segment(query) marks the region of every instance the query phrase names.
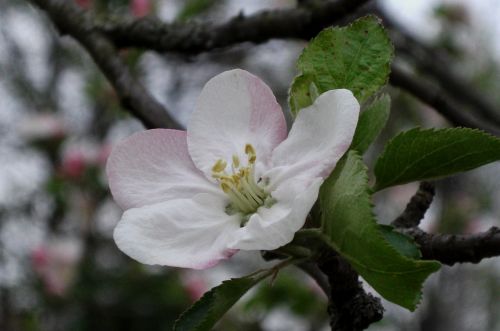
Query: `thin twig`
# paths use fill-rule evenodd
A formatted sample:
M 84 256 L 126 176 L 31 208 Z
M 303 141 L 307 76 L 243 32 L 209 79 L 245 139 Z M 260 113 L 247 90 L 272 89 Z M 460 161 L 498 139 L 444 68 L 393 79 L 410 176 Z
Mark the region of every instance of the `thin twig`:
M 425 44 L 414 37 L 382 10 L 375 6 L 371 8 L 371 12 L 382 18 L 385 26 L 389 28 L 389 32 L 398 54 L 406 56 L 416 67 L 421 72 L 427 76 L 436 80 L 444 91 L 462 104 L 466 104 L 471 107 L 487 120 L 491 121 L 497 125 L 500 125 L 500 113 L 493 103 L 484 95 L 479 94 L 472 84 L 464 84 L 464 79 L 449 69 L 448 63 L 452 60 L 447 55 L 432 47 Z
M 445 92 L 444 92 L 437 86 L 430 84 L 422 79 L 417 79 L 411 76 L 403 70 L 398 65 L 392 65 L 392 69 L 390 79 L 390 83 L 407 91 L 436 110 L 454 125 L 472 128 L 477 128 L 488 132 L 495 135 L 500 136 L 500 130 L 488 123 L 483 122 L 466 113 L 452 100 L 447 97 Z
M 85 13 L 74 4 L 73 1 L 59 0 L 29 0 L 47 13 L 61 34 L 68 34 L 79 42 L 89 53 L 97 65 L 101 70 L 115 89 L 120 99 L 122 106 L 130 111 L 143 122 L 146 127 L 151 128 L 157 127 L 176 128 L 181 127 L 173 118 L 169 116 L 168 112 L 132 75 L 127 66 L 118 54 L 114 46 L 107 38 L 104 34 L 94 29 Z
M 298 264 L 297 267 L 303 271 L 313 279 L 315 280 L 317 284 L 328 298 L 330 297 L 330 291 L 331 291 L 329 283 L 327 278 L 315 264 L 310 262 L 303 262 L 305 263 Z
M 435 189 L 433 184 L 428 182 L 421 182 L 418 190 L 415 194 L 410 200 L 402 214 L 392 222 L 392 225 L 397 228 L 408 228 L 417 227 L 427 211 L 431 204 L 435 193 Z
M 437 260 L 444 264 L 451 265 L 458 263 L 478 263 L 483 259 L 500 255 L 500 229 L 495 227 L 483 233 L 464 235 L 440 234 L 430 234 L 418 228 L 420 221 L 429 207 L 433 199 L 434 193 L 434 186 L 426 182 L 422 182 L 416 194 L 411 198 L 404 211 L 392 224 L 399 231 L 414 238 L 420 249 L 423 259 Z

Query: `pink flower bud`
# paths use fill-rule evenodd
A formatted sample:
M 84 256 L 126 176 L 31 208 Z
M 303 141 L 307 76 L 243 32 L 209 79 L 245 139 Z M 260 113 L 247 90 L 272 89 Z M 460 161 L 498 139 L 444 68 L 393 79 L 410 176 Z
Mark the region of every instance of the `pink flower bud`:
M 44 269 L 47 264 L 48 260 L 48 254 L 46 248 L 43 246 L 42 246 L 35 248 L 31 253 L 31 259 L 33 267 L 33 269 L 37 272 L 39 272 Z
M 130 5 L 130 9 L 132 13 L 135 17 L 142 17 L 148 15 L 151 11 L 151 4 L 150 0 L 131 0 Z
M 61 169 L 63 175 L 73 179 L 77 179 L 81 177 L 85 171 L 86 165 L 86 159 L 84 155 L 79 151 L 70 151 L 63 157 Z

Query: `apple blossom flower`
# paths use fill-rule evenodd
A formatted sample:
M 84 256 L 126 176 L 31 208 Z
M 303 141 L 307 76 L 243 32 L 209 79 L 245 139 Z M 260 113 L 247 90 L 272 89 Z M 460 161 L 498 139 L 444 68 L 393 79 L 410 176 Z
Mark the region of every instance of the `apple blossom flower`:
M 106 169 L 112 194 L 115 200 L 125 211 L 114 232 L 114 238 L 118 247 L 129 256 L 143 263 L 202 269 L 210 267 L 231 256 L 238 250 L 274 250 L 290 242 L 301 227 L 318 196 L 320 186 L 350 146 L 359 114 L 359 104 L 351 92 L 345 89 L 331 90 L 320 95 L 312 105 L 300 111 L 288 135 L 284 115 L 270 88 L 257 77 L 243 70 L 238 69 L 224 72 L 211 79 L 202 90 L 186 131 L 163 129 L 148 130 L 134 134 L 113 148 Z

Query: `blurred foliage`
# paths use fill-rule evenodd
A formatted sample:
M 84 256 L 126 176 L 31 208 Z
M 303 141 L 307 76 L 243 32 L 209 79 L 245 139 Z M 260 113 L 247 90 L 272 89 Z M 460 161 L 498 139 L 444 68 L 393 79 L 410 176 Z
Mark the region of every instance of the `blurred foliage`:
M 259 286 L 255 292 L 244 304 L 245 311 L 263 314 L 277 308 L 288 308 L 294 313 L 312 320 L 321 320 L 326 318 L 324 307 L 326 300 L 319 287 L 315 284 L 306 282 L 295 275 L 282 272 L 275 279 L 270 282 L 264 282 Z

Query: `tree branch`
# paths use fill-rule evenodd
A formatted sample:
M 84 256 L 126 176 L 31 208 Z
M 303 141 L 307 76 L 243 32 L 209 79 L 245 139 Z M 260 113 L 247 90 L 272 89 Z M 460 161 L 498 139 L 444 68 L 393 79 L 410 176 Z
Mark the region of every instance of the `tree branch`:
M 381 303 L 380 299 L 373 296 L 364 291 L 361 284 L 358 279 L 358 275 L 348 262 L 335 252 L 331 250 L 326 250 L 318 258 L 317 263 L 319 268 L 328 278 L 330 290 L 328 310 L 330 317 L 330 326 L 333 331 L 351 331 L 364 330 L 371 324 L 382 319 L 384 310 Z
M 477 263 L 486 258 L 500 256 L 500 228 L 493 227 L 487 231 L 482 233 L 466 235 L 434 234 L 427 233 L 418 227 L 420 221 L 429 207 L 433 199 L 434 193 L 434 187 L 430 184 L 426 182 L 422 182 L 418 190 L 407 205 L 403 213 L 395 220 L 391 223 L 401 232 L 412 237 L 419 246 L 423 259 L 436 260 L 448 265 L 452 265 L 456 263 Z
M 425 232 L 418 228 L 413 228 L 401 231 L 404 233 L 413 237 L 420 247 L 423 259 L 436 260 L 444 264 L 451 265 L 458 263 L 478 263 L 483 259 L 500 255 L 500 229 L 496 227 L 492 227 L 488 231 L 480 233 L 467 235 L 431 234 Z
M 68 34 L 79 42 L 89 53 L 97 65 L 101 70 L 115 89 L 120 99 L 122 106 L 127 109 L 143 122 L 146 127 L 151 128 L 157 127 L 174 128 L 179 128 L 180 126 L 174 119 L 170 117 L 166 109 L 153 97 L 149 94 L 141 84 L 134 79 L 127 67 L 118 54 L 113 44 L 109 41 L 105 35 L 94 29 L 89 20 L 82 10 L 77 7 L 72 1 L 60 0 L 29 0 L 46 12 L 61 34 Z
M 359 276 L 349 263 L 322 239 L 318 237 L 318 232 L 314 231 L 310 232 L 307 231 L 303 232 L 299 232 L 294 238 L 292 245 L 305 248 L 311 249 L 314 253 L 312 260 L 317 267 L 327 278 L 328 284 L 323 286 L 324 289 L 329 291 L 328 298 L 328 311 L 330 318 L 330 324 L 332 331 L 341 331 L 364 330 L 371 324 L 380 320 L 383 316 L 384 309 L 379 299 L 364 291 L 362 284 L 358 280 Z M 317 268 L 314 270 L 312 278 L 323 278 L 318 276 Z M 265 254 L 270 257 L 269 253 Z
M 458 107 L 452 100 L 447 97 L 445 92 L 438 87 L 431 84 L 421 79 L 418 80 L 405 72 L 396 65 L 392 65 L 392 69 L 390 79 L 390 83 L 407 91 L 436 110 L 454 125 L 472 128 L 477 128 L 491 133 L 500 137 L 500 130 L 494 126 L 476 119 Z
M 105 24 L 97 28 L 111 38 L 118 47 L 141 47 L 162 52 L 169 51 L 187 54 L 195 54 L 244 42 L 260 43 L 276 38 L 309 39 L 327 26 L 343 20 L 369 1 L 365 0 L 340 0 L 336 1 L 312 2 L 306 6 L 292 9 L 268 11 L 264 11 L 247 17 L 240 15 L 226 23 L 217 25 L 205 23 L 164 23 L 151 17 L 126 22 Z M 466 101 L 489 119 L 495 118 L 496 114 L 492 107 L 461 85 L 455 77 L 442 65 L 434 76 L 445 89 L 442 90 L 435 86 L 417 80 L 404 72 L 397 67 L 393 67 L 391 83 L 406 90 L 439 112 L 454 125 L 481 129 L 500 136 L 500 128 L 475 118 L 466 112 L 447 96 L 447 92 L 456 93 L 459 100 Z M 426 73 L 432 72 L 436 67 L 428 52 L 421 46 L 419 53 L 427 54 L 423 59 L 414 55 L 417 67 L 426 69 Z M 405 35 L 402 41 L 396 38 L 397 49 L 403 51 L 412 45 L 414 49 L 419 47 L 412 38 Z M 394 23 L 382 12 L 375 7 L 368 10 L 382 15 L 390 26 L 394 27 Z
M 433 200 L 435 193 L 435 188 L 433 184 L 428 182 L 421 182 L 418 190 L 415 194 L 410 200 L 402 214 L 392 222 L 392 226 L 399 228 L 408 228 L 417 227 L 424 216 L 426 212 L 430 206 Z
M 406 31 L 380 9 L 375 7 L 371 9 L 375 14 L 382 18 L 385 26 L 389 28 L 389 32 L 398 53 L 408 57 L 418 70 L 427 76 L 436 80 L 442 88 L 452 97 L 462 103 L 468 104 L 471 107 L 487 120 L 491 121 L 497 125 L 500 125 L 500 114 L 494 104 L 483 95 L 480 95 L 474 87 L 469 84 L 466 85 L 462 83 L 464 79 L 460 77 L 449 69 L 450 58 L 443 53 L 421 42 Z
M 119 48 L 135 47 L 144 48 L 164 52 L 171 51 L 180 53 L 195 54 L 244 42 L 261 43 L 276 38 L 310 39 L 326 27 L 346 17 L 369 0 L 339 0 L 337 1 L 318 1 L 299 8 L 281 10 L 263 11 L 253 15 L 247 16 L 240 15 L 223 24 L 216 25 L 207 23 L 163 23 L 156 19 L 149 17 L 121 23 L 114 22 L 101 25 L 98 29 L 107 35 Z

